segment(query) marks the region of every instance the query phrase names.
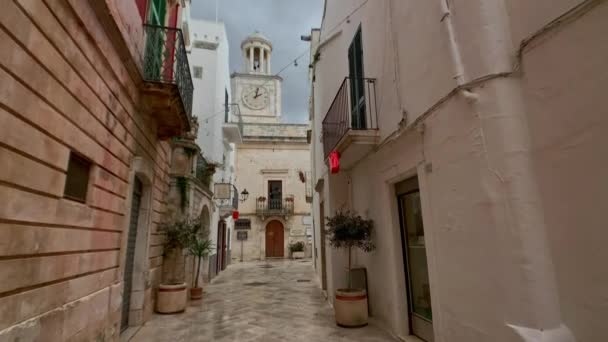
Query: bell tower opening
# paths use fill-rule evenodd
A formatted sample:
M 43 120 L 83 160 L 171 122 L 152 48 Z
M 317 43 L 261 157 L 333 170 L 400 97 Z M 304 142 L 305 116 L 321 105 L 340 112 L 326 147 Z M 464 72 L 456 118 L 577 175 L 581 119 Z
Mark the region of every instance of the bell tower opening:
M 243 54 L 244 73 L 253 74 L 271 75 L 271 64 L 272 44 L 264 35 L 257 31 L 248 37 L 242 42 L 241 47 Z

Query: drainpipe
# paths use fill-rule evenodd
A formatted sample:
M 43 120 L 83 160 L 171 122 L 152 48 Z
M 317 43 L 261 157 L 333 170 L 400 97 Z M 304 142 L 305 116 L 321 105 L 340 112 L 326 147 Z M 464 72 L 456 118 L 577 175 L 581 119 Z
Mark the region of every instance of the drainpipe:
M 443 13 L 442 21 L 446 26 L 455 72 L 454 78 L 462 89 L 460 93 L 470 106 L 472 111 L 479 119 L 479 132 L 482 152 L 488 172 L 481 179 L 488 198 L 494 198 L 492 209 L 496 222 L 496 242 L 501 263 L 497 266 L 504 270 L 502 280 L 508 290 L 505 294 L 507 307 L 503 308 L 505 323 L 522 342 L 572 342 L 577 341 L 562 320 L 555 273 L 547 238 L 547 229 L 544 219 L 543 207 L 533 164 L 530 139 L 520 78 L 514 78 L 513 65 L 515 57 L 504 0 L 482 1 L 480 11 L 483 22 L 479 29 L 482 40 L 481 55 L 493 64 L 493 73 L 485 78 L 486 89 L 493 89 L 493 96 L 485 96 L 465 87 L 466 73 L 451 16 L 448 0 L 441 0 Z M 486 136 L 486 130 L 492 134 Z

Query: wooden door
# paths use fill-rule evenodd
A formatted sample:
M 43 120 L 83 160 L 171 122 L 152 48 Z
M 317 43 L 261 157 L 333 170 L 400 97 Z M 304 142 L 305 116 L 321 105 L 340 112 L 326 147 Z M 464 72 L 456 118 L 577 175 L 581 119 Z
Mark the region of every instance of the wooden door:
M 227 236 L 227 232 L 226 223 L 224 220 L 222 223 L 222 256 L 221 260 L 222 260 L 221 266 L 221 270 L 225 270 L 227 263 L 227 240 L 229 237 Z
M 224 269 L 225 249 L 226 242 L 225 241 L 226 224 L 225 221 L 218 221 L 218 229 L 217 242 L 216 249 L 217 247 L 216 256 L 216 274 L 217 274 Z
M 123 299 L 121 322 L 121 332 L 128 328 L 129 324 L 130 298 L 131 300 L 132 283 L 134 268 L 135 255 L 138 224 L 138 220 L 140 212 L 140 206 L 141 202 L 143 185 L 139 179 L 135 176 L 134 181 L 132 203 L 130 217 L 129 231 L 127 237 L 126 260 L 125 260 Z
M 367 129 L 366 120 L 365 85 L 363 66 L 363 53 L 361 28 L 360 26 L 349 48 L 348 54 L 349 64 L 349 69 L 351 100 L 351 129 Z
M 282 223 L 278 221 L 271 221 L 266 228 L 266 257 L 270 258 L 277 257 L 284 257 L 284 229 Z

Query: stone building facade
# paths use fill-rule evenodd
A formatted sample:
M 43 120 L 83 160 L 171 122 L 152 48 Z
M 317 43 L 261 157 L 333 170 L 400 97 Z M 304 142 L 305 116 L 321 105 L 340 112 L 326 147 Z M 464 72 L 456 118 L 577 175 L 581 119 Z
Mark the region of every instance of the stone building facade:
M 153 312 L 155 288 L 160 281 L 162 262 L 162 236 L 156 231 L 165 210 L 171 150 L 167 139 L 190 130 L 191 82 L 180 31 L 166 27 L 176 27 L 180 20 L 182 2 L 175 0 L 80 0 L 34 1 L 10 0 L 2 2 L 0 40 L 0 158 L 3 164 L 0 173 L 0 330 L 1 341 L 117 341 L 121 331 L 145 321 Z M 171 59 L 164 58 L 166 49 L 175 49 Z
M 245 39 L 241 45 L 243 52 L 244 69 L 242 73 L 233 73 L 232 78 L 232 91 L 234 100 L 239 106 L 243 123 L 242 136 L 242 143 L 237 145 L 236 164 L 236 186 L 241 191 L 247 190 L 249 197 L 239 205 L 239 220 L 235 222 L 235 228 L 232 234 L 232 260 L 237 261 L 258 260 L 268 258 L 289 256 L 289 244 L 299 241 L 308 243 L 307 232 L 310 231 L 310 206 L 306 201 L 304 175 L 308 174 L 310 167 L 310 153 L 306 138 L 307 125 L 281 123 L 281 77 L 271 74 L 271 61 L 272 43 L 261 34 L 256 32 Z
M 375 222 L 374 253 L 355 252 L 354 264 L 366 269 L 370 311 L 375 322 L 403 340 L 448 341 L 575 341 L 596 342 L 608 340 L 607 274 L 604 260 L 608 260 L 608 220 L 604 214 L 608 200 L 606 173 L 608 166 L 608 106 L 604 96 L 608 87 L 608 1 L 556 0 L 514 1 L 471 0 L 401 1 L 327 0 L 321 29 L 313 31 L 311 57 L 313 64 L 312 90 L 314 201 L 316 268 L 331 301 L 335 289 L 346 286 L 346 252 L 330 248 L 325 238 L 325 218 L 347 208 Z M 331 173 L 326 161 L 331 152 L 340 153 L 340 172 Z

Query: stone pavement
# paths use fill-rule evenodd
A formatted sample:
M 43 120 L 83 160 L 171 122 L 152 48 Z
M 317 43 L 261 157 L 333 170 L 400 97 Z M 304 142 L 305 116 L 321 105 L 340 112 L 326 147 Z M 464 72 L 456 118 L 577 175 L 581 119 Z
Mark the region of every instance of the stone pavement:
M 280 260 L 278 261 L 247 263 L 232 265 L 206 286 L 203 301 L 192 302 L 185 313 L 174 315 L 156 315 L 144 325 L 130 341 L 135 342 L 168 341 L 215 341 L 219 342 L 236 341 L 240 342 L 257 341 L 263 342 L 302 341 L 310 342 L 355 341 L 368 342 L 395 341 L 387 334 L 372 326 L 356 329 L 347 329 L 336 327 L 332 308 L 326 303 L 314 277 L 311 261 L 296 261 Z

